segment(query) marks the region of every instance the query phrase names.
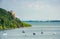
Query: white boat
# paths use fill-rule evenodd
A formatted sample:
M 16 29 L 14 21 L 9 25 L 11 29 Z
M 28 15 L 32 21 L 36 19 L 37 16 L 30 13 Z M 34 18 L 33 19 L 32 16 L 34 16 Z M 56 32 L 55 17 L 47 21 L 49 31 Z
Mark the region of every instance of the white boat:
M 4 31 L 3 36 L 8 34 L 5 32 Z

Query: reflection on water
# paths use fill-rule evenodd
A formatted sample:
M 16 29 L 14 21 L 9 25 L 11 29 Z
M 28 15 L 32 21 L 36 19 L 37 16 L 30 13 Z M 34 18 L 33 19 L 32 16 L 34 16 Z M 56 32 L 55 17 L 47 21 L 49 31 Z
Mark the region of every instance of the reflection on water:
M 60 39 L 60 27 L 56 26 L 56 27 L 51 26 L 47 27 L 49 26 L 45 27 L 34 25 L 33 25 L 33 27 L 26 28 L 22 28 L 10 30 L 3 30 L 5 31 L 1 30 L 0 31 L 0 39 Z M 37 27 L 34 27 L 35 26 Z

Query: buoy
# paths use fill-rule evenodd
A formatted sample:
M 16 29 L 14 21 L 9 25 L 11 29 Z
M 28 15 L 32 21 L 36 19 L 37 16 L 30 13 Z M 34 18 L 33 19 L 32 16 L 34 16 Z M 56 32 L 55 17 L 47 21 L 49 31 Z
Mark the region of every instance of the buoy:
M 25 33 L 24 29 L 22 32 L 23 33 Z
M 33 33 L 33 35 L 36 35 L 36 33 Z
M 43 32 L 40 33 L 43 34 Z

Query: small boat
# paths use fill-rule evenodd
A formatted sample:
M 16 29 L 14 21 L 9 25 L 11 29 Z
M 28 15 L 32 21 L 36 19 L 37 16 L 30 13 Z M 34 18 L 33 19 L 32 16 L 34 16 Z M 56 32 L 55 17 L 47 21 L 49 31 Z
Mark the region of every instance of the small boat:
M 6 31 L 5 33 L 4 31 L 3 35 L 7 35 Z

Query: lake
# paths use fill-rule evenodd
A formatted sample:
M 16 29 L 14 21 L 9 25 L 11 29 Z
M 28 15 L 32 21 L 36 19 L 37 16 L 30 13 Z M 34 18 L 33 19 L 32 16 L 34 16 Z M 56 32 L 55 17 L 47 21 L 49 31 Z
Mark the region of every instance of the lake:
M 26 22 L 33 25 L 31 26 L 33 27 L 23 28 L 19 28 L 11 30 L 0 30 L 0 39 L 60 39 L 60 22 Z M 34 32 L 35 34 L 36 35 L 33 34 Z M 24 31 L 24 32 L 23 33 L 23 31 Z

